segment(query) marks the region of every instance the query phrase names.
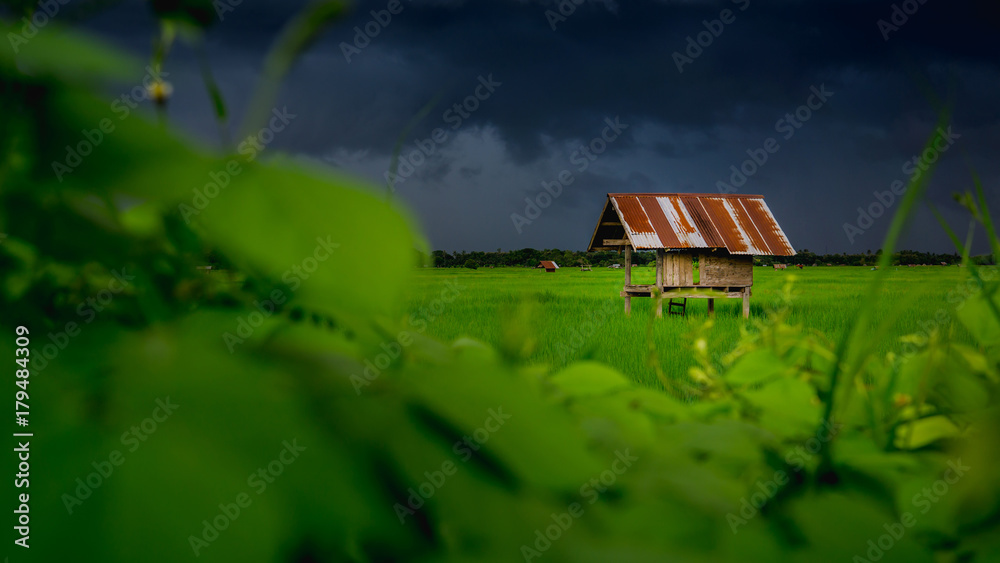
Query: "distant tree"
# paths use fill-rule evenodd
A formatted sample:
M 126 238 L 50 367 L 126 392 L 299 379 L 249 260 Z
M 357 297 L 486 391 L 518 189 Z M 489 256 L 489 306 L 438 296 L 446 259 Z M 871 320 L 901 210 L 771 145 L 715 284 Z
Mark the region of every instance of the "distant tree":
M 457 251 L 452 254 L 438 249 L 431 254 L 434 267 L 465 267 L 469 261 L 479 267 L 487 266 L 534 267 L 541 261 L 550 260 L 562 265 L 589 264 L 600 266 L 624 263 L 624 255 L 619 251 L 605 250 L 593 252 L 573 250 L 547 249 L 541 250 L 527 248 L 518 250 L 501 251 Z M 800 264 L 805 265 L 823 264 L 860 266 L 875 264 L 881 257 L 882 249 L 862 251 L 857 254 L 842 253 L 818 255 L 804 248 L 792 257 L 760 256 L 754 258 L 754 264 L 766 267 L 776 263 Z M 941 254 L 904 250 L 892 254 L 892 264 L 959 264 L 962 258 L 956 254 Z M 637 267 L 647 267 L 655 261 L 655 252 L 642 250 L 632 253 L 632 264 Z M 993 261 L 989 255 L 979 258 L 988 262 Z M 212 263 L 214 256 L 206 256 L 206 261 Z
M 478 264 L 473 260 L 469 259 L 465 261 L 464 266 L 465 268 L 472 269 L 474 270 L 478 268 Z

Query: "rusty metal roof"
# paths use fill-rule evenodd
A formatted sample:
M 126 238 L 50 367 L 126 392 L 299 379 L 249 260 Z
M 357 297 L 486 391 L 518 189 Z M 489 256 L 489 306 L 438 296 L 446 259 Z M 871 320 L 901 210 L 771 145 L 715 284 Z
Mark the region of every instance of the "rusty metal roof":
M 539 265 L 535 268 L 555 269 L 559 269 L 559 266 L 553 261 L 540 261 Z
M 732 254 L 792 256 L 795 252 L 761 195 L 723 194 L 659 194 L 631 193 L 627 194 L 608 194 L 608 201 L 590 244 L 589 251 L 610 248 L 604 245 L 605 239 L 628 240 L 635 249 L 725 249 Z

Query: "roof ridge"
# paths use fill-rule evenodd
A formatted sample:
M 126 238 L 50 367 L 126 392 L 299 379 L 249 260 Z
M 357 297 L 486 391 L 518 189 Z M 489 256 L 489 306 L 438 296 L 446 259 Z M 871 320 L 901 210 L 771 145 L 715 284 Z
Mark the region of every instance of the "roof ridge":
M 662 197 L 669 196 L 692 197 L 725 198 L 747 198 L 762 199 L 765 197 L 760 194 L 724 194 L 702 193 L 686 193 L 674 192 L 670 193 L 664 192 L 628 192 L 626 193 L 607 193 L 609 197 L 619 196 L 640 197 Z

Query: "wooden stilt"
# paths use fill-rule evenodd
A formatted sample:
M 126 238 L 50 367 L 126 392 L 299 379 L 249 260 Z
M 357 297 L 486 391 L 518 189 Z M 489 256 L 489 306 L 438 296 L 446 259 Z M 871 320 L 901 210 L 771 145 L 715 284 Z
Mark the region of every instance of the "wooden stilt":
M 663 249 L 657 249 L 656 260 L 656 285 L 658 289 L 662 291 L 664 283 L 664 259 L 665 253 Z
M 625 280 L 624 284 L 626 289 L 631 285 L 632 250 L 631 246 L 625 246 Z M 630 315 L 631 311 L 631 296 L 625 296 L 625 311 L 626 315 Z
M 748 287 L 743 289 L 743 317 L 748 320 L 750 316 L 750 288 Z
M 655 274 L 656 294 L 657 301 L 656 316 L 661 318 L 663 315 L 663 297 L 662 297 L 664 273 L 664 257 L 665 253 L 663 249 L 657 249 L 655 268 L 656 272 Z
M 708 299 L 708 315 L 712 318 L 715 314 L 715 299 Z

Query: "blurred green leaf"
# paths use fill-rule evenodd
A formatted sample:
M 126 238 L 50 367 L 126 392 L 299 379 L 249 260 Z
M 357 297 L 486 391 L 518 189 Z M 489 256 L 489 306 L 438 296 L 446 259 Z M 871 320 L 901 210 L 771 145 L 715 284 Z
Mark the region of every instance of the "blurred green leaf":
M 744 396 L 749 402 L 760 410 L 760 425 L 782 437 L 799 437 L 814 433 L 822 418 L 821 405 L 812 386 L 802 380 L 786 377 L 777 380 L 757 390 L 745 392 Z
M 950 420 L 944 416 L 939 415 L 920 419 L 901 425 L 896 429 L 895 446 L 902 449 L 917 449 L 941 439 L 956 436 L 960 433 L 960 429 Z
M 606 395 L 612 392 L 628 388 L 632 385 L 617 371 L 596 362 L 580 362 L 572 365 L 552 376 L 550 381 L 570 397 L 581 397 Z
M 344 311 L 356 314 L 388 314 L 393 312 L 411 271 L 416 238 L 412 235 L 408 219 L 398 210 L 342 179 L 288 162 L 267 167 L 251 167 L 242 174 L 230 189 L 209 204 L 197 217 L 198 223 L 228 256 L 250 270 L 282 284 L 282 289 L 293 302 L 331 312 Z M 276 186 L 288 186 L 280 191 Z
M 762 383 L 780 376 L 786 369 L 786 365 L 771 350 L 761 349 L 752 352 L 740 358 L 734 366 L 725 372 L 724 379 L 729 382 L 736 385 L 752 385 Z
M 14 26 L 7 28 L 0 21 L 0 29 L 7 40 L 0 43 L 0 71 L 11 74 L 20 73 L 35 80 L 57 80 L 77 84 L 101 84 L 110 79 L 124 80 L 140 71 L 140 65 L 134 60 L 96 39 L 68 29 L 59 29 L 59 23 L 47 25 L 44 33 L 37 33 L 29 38 L 21 35 L 21 30 Z M 15 34 L 24 41 L 11 41 L 8 33 Z

